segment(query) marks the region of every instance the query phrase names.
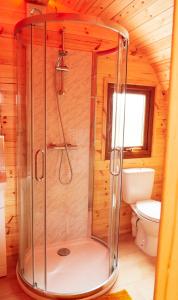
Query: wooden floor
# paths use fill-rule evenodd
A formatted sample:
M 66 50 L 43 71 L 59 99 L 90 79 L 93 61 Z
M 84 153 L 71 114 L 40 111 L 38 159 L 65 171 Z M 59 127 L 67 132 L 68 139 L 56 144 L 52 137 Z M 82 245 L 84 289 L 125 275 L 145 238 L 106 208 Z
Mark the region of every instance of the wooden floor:
M 112 290 L 114 292 L 124 289 L 128 291 L 133 300 L 153 300 L 154 278 L 155 263 L 155 259 L 149 257 L 140 251 L 134 243 L 132 237 L 128 235 L 122 238 L 120 242 L 119 250 L 120 260 L 120 274 L 118 279 L 115 285 Z M 0 300 L 30 300 L 31 298 L 24 294 L 18 284 L 16 278 L 15 273 L 16 257 L 11 257 L 8 261 L 8 276 L 0 279 Z

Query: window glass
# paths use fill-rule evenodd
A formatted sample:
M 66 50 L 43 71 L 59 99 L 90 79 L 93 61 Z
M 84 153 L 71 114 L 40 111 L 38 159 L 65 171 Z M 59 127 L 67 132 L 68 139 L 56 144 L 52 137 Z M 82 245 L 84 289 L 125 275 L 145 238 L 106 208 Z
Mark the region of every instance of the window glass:
M 136 94 L 128 93 L 126 94 L 125 115 L 125 119 L 124 140 L 124 147 L 136 147 L 143 146 L 144 144 L 144 138 L 145 118 L 146 98 L 147 97 L 143 94 Z
M 124 112 L 124 102 L 123 100 L 124 94 L 119 94 L 114 91 L 114 84 L 110 83 L 108 85 L 107 114 L 106 131 L 105 158 L 110 159 L 111 148 L 123 147 L 123 143 L 124 145 L 124 158 L 130 158 L 147 157 L 151 156 L 152 140 L 153 116 L 154 102 L 154 98 L 155 88 L 149 86 L 127 85 L 127 88 L 125 104 L 125 115 Z M 124 134 L 123 131 L 123 126 L 120 125 L 123 124 L 124 114 L 125 116 L 125 123 Z M 124 137 L 124 143 L 123 142 Z

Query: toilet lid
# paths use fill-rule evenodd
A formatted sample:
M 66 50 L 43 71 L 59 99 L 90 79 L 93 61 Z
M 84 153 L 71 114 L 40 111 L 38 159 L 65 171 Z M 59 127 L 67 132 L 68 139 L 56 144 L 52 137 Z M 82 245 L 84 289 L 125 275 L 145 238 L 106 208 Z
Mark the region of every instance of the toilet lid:
M 161 203 L 160 201 L 152 200 L 143 200 L 145 201 L 140 201 L 136 203 L 136 208 L 139 214 L 144 217 L 151 220 L 152 221 L 159 222 L 160 220 L 161 207 Z

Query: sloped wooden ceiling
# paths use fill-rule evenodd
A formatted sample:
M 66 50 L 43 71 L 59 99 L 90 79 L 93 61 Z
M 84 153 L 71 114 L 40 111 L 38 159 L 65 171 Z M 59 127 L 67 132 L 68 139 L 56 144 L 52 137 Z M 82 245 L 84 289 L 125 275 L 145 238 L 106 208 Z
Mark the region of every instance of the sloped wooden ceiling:
M 86 14 L 98 16 L 104 19 L 108 19 L 118 23 L 125 27 L 129 31 L 130 37 L 130 45 L 129 50 L 133 55 L 136 54 L 145 55 L 157 73 L 160 81 L 164 89 L 167 90 L 169 85 L 169 76 L 171 49 L 172 25 L 174 2 L 173 0 L 56 0 L 59 2 L 78 12 Z

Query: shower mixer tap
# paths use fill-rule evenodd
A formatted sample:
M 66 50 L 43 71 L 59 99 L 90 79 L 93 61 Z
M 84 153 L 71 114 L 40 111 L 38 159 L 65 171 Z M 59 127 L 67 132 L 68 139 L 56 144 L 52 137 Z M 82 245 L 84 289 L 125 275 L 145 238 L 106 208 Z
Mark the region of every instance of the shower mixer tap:
M 69 150 L 76 150 L 78 146 L 77 145 L 73 145 L 69 143 L 63 144 L 58 144 L 50 143 L 47 147 L 47 149 L 51 150 L 55 149 L 56 150 L 65 150 L 67 146 L 68 151 Z

